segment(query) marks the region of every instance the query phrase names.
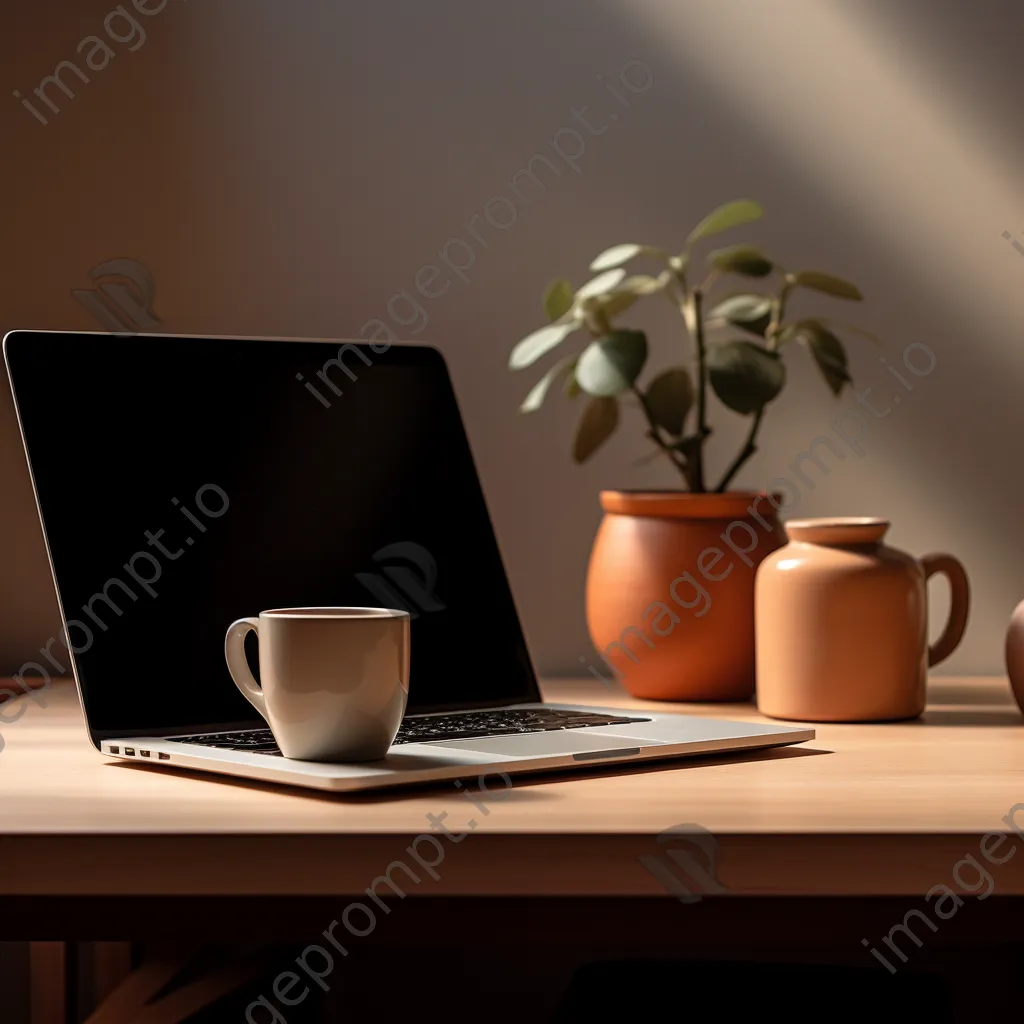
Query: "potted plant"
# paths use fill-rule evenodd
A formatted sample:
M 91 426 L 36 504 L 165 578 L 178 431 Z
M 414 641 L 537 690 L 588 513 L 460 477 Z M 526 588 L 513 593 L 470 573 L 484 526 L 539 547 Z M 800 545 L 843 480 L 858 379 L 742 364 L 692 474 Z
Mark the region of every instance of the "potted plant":
M 757 450 L 757 439 L 770 403 L 781 393 L 787 377 L 783 356 L 796 346 L 806 348 L 835 396 L 850 382 L 847 355 L 833 322 L 819 317 L 789 318 L 788 304 L 793 292 L 806 288 L 837 299 L 861 300 L 860 290 L 842 278 L 816 271 L 786 271 L 751 243 L 733 244 L 707 252 L 703 280 L 698 285 L 698 249 L 704 240 L 762 217 L 758 203 L 740 199 L 718 207 L 695 227 L 678 255 L 654 246 L 624 243 L 605 250 L 589 266 L 598 275 L 577 289 L 564 278 L 549 284 L 543 306 L 550 322 L 515 345 L 508 362 L 513 371 L 530 367 L 578 333 L 586 344 L 555 362 L 529 392 L 520 409 L 526 413 L 539 410 L 552 387 L 561 382 L 567 397 L 588 396 L 573 439 L 573 460 L 582 464 L 616 431 L 624 412 L 633 412 L 655 451 L 679 473 L 680 488 L 668 492 L 604 491 L 600 499 L 605 514 L 592 550 L 587 583 L 587 620 L 593 643 L 629 690 L 638 697 L 673 700 L 743 700 L 754 691 L 753 578 L 759 561 L 785 542 L 777 517 L 778 495 L 728 490 L 738 471 Z M 649 347 L 644 333 L 618 323 L 639 300 L 670 298 L 682 317 L 690 365 L 676 365 L 641 384 Z M 709 426 L 709 389 L 726 408 L 750 421 L 744 443 L 713 480 L 705 457 Z M 627 275 L 625 266 L 642 257 L 656 263 L 657 273 Z M 722 287 L 739 279 L 760 284 L 722 292 Z M 712 305 L 706 299 L 711 291 L 720 292 Z

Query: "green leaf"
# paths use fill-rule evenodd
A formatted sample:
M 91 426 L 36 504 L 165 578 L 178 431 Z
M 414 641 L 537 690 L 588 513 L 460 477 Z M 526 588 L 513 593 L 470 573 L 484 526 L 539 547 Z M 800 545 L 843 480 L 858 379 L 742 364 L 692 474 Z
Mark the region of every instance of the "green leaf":
M 771 321 L 772 299 L 758 294 L 738 294 L 725 299 L 712 309 L 708 315 L 709 321 L 716 320 L 728 323 L 764 337 Z
M 839 396 L 845 384 L 853 382 L 848 370 L 848 360 L 846 351 L 840 339 L 817 320 L 811 319 L 798 322 L 795 327 L 800 336 L 805 339 L 815 361 L 833 394 Z
M 590 269 L 595 272 L 604 271 L 621 265 L 641 254 L 656 254 L 661 251 L 654 248 L 633 243 L 626 243 L 613 246 L 605 250 L 596 257 L 590 265 Z
M 575 399 L 583 392 L 575 376 L 575 367 L 567 376 L 563 386 L 563 391 L 566 397 L 570 399 Z
M 587 298 L 595 297 L 614 290 L 625 277 L 626 273 L 623 269 L 617 268 L 605 272 L 585 283 L 576 293 L 576 300 L 581 301 Z
M 577 358 L 570 356 L 562 359 L 551 368 L 537 383 L 527 395 L 520 407 L 520 412 L 525 413 L 533 412 L 540 408 L 544 401 L 548 392 L 558 377 L 575 366 Z
M 645 397 L 647 407 L 656 424 L 672 435 L 681 434 L 686 416 L 692 406 L 694 398 L 694 389 L 689 373 L 683 368 L 674 368 L 664 372 L 653 380 L 647 390 Z
M 514 369 L 521 369 L 529 366 L 555 348 L 570 334 L 579 329 L 580 324 L 574 321 L 569 323 L 551 324 L 541 328 L 520 341 L 512 350 L 509 360 L 509 368 Z
M 707 355 L 709 378 L 716 395 L 728 408 L 745 415 L 755 413 L 779 394 L 785 382 L 785 368 L 779 356 L 750 341 L 739 340 L 723 344 L 710 346 Z
M 799 271 L 788 276 L 794 285 L 809 288 L 839 298 L 858 301 L 863 300 L 863 295 L 855 285 L 843 279 L 826 273 L 815 271 Z
M 584 462 L 614 433 L 619 421 L 619 409 L 617 399 L 610 397 L 595 397 L 587 404 L 579 423 L 573 444 L 573 460 L 579 464 Z
M 671 275 L 666 271 L 657 278 L 646 275 L 636 275 L 620 280 L 611 290 L 599 295 L 592 295 L 582 300 L 580 309 L 587 310 L 592 306 L 599 309 L 609 316 L 617 316 L 629 309 L 639 298 L 661 291 L 667 285 Z
M 616 396 L 630 389 L 641 371 L 647 356 L 647 340 L 643 332 L 630 330 L 614 332 L 591 343 L 580 356 L 575 371 L 575 377 L 582 389 L 592 395 L 602 397 Z
M 557 321 L 572 309 L 574 298 L 574 290 L 570 282 L 565 278 L 552 281 L 545 291 L 543 299 L 544 310 L 550 321 Z
M 877 336 L 856 325 L 836 320 L 833 318 L 820 318 L 820 322 L 829 326 L 835 328 L 855 334 L 868 340 L 879 346 L 883 345 L 881 339 Z
M 594 299 L 600 309 L 608 316 L 616 316 L 628 310 L 638 300 L 639 295 L 633 292 L 617 290 L 604 296 Z
M 644 296 L 653 294 L 664 289 L 671 279 L 671 275 L 668 271 L 664 271 L 657 277 L 646 275 L 633 275 L 622 280 L 615 288 L 615 292 L 629 292 L 637 296 Z
M 721 205 L 701 221 L 688 237 L 688 246 L 699 239 L 709 237 L 734 227 L 760 219 L 763 215 L 763 209 L 757 202 L 750 200 L 737 200 Z
M 747 244 L 738 244 L 712 251 L 708 258 L 711 265 L 721 272 L 731 272 L 753 277 L 765 277 L 773 271 L 773 264 L 757 247 Z

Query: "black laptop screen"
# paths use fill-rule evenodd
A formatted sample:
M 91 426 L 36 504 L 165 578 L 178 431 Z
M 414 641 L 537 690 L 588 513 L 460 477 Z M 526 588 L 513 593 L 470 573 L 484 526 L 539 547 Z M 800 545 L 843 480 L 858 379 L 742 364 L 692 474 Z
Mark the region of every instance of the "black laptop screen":
M 223 654 L 224 633 L 232 620 L 271 608 L 321 606 L 401 606 L 413 613 L 410 710 L 493 705 L 537 698 L 536 684 L 446 369 L 440 356 L 431 349 L 395 347 L 376 354 L 369 346 L 289 342 L 15 333 L 7 338 L 7 356 L 82 694 L 93 738 L 261 722 L 228 676 Z M 54 643 L 50 652 L 67 664 L 66 647 Z

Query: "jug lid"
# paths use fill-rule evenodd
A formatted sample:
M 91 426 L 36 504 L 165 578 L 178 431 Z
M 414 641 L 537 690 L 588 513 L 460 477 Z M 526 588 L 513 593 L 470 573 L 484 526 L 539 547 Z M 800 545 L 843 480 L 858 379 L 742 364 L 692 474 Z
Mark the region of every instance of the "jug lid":
M 831 517 L 787 520 L 784 524 L 789 540 L 830 545 L 874 544 L 880 542 L 891 524 L 887 519 L 873 517 Z

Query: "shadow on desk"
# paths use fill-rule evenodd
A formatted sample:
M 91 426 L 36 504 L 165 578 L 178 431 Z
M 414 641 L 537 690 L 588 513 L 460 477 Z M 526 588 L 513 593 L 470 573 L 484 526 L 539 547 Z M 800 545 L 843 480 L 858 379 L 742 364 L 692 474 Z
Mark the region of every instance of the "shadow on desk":
M 738 752 L 621 762 L 609 765 L 588 765 L 568 770 L 551 769 L 519 773 L 511 776 L 513 783 L 507 792 L 510 799 L 521 801 L 550 799 L 539 787 L 574 779 L 595 779 L 676 771 L 692 771 L 720 765 L 753 763 L 831 754 L 831 750 L 801 746 L 787 746 Z M 415 794 L 450 789 L 454 780 L 433 781 L 394 787 L 385 790 L 350 793 L 335 793 L 179 767 L 155 768 L 145 764 L 126 761 L 110 761 L 107 766 L 115 769 L 161 775 L 170 774 L 202 782 L 253 789 L 322 802 L 365 803 L 381 803 L 404 800 Z M 476 771 L 467 769 L 466 779 L 475 778 Z M 497 762 L 492 766 L 481 766 L 492 772 L 499 767 Z
M 1024 717 L 1019 710 L 960 710 L 953 708 L 940 708 L 926 711 L 924 715 L 910 724 L 926 727 L 931 726 L 957 726 L 961 727 L 976 726 L 1011 726 L 1024 727 Z

